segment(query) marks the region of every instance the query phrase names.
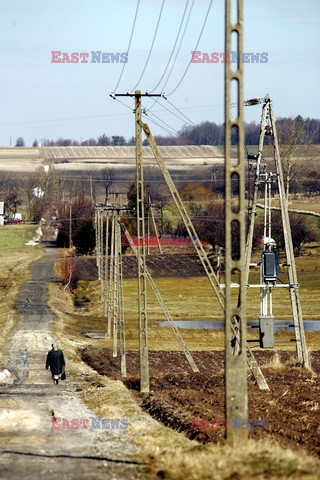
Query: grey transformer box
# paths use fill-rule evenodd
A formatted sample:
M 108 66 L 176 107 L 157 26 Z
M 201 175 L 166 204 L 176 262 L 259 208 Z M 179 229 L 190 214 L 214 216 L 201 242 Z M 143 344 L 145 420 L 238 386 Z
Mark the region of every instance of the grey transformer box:
M 264 251 L 262 254 L 262 272 L 264 282 L 271 281 L 275 282 L 277 278 L 278 272 L 278 252 L 275 250 L 271 251 Z
M 259 327 L 260 347 L 263 348 L 274 348 L 274 316 L 272 315 L 260 315 L 259 318 Z

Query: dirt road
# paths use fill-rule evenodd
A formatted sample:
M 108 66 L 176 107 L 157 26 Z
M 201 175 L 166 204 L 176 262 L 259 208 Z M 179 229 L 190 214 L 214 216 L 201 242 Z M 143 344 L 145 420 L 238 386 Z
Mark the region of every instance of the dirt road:
M 53 280 L 53 264 L 59 253 L 57 249 L 47 247 L 43 258 L 34 264 L 32 270 L 32 279 L 24 284 L 16 306 L 20 313 L 20 321 L 4 353 L 5 366 L 12 374 L 9 384 L 0 385 L 0 479 L 61 479 L 135 479 L 146 478 L 145 467 L 134 460 L 136 452 L 125 429 L 91 429 L 92 423 L 89 417 L 96 417 L 85 405 L 78 396 L 76 378 L 68 379 L 57 386 L 52 384 L 51 376 L 45 369 L 46 354 L 52 342 L 51 330 L 53 315 L 47 306 L 47 283 Z M 60 418 L 70 419 L 89 419 L 88 428 L 68 429 L 52 429 L 52 418 Z

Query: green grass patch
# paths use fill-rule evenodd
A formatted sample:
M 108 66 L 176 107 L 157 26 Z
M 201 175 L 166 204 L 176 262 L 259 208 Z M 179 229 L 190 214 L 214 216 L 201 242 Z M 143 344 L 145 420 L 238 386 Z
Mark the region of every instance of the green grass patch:
M 38 226 L 34 225 L 16 224 L 18 225 L 4 225 L 0 227 L 0 249 L 13 249 L 23 247 L 25 243 L 32 239 L 35 235 L 36 230 Z

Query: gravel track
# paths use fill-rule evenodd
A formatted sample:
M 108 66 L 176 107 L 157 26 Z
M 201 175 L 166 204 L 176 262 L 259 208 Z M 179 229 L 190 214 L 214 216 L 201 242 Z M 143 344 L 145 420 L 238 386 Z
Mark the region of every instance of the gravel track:
M 57 386 L 52 384 L 50 373 L 44 369 L 47 352 L 53 339 L 51 335 L 51 324 L 54 317 L 47 305 L 47 283 L 55 280 L 53 274 L 53 265 L 59 254 L 56 248 L 45 248 L 45 254 L 43 258 L 32 265 L 32 278 L 23 285 L 16 305 L 20 315 L 20 321 L 4 352 L 5 367 L 11 372 L 10 383 L 0 385 L 0 479 L 78 479 L 135 479 L 146 478 L 146 466 L 134 461 L 137 453 L 126 430 L 92 429 L 90 419 L 88 429 L 52 429 L 52 418 L 81 419 L 89 419 L 95 416 L 81 400 L 77 391 L 78 382 L 76 378 L 69 378 Z

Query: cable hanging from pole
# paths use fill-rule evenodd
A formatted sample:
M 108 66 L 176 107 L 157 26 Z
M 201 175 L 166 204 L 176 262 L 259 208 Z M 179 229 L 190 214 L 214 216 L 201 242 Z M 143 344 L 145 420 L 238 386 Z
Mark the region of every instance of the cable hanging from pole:
M 155 86 L 151 91 L 152 92 L 154 92 L 157 88 L 161 82 L 166 73 L 167 70 L 169 66 L 175 49 L 177 44 L 178 39 L 180 35 L 181 30 L 184 20 L 189 2 L 189 0 L 187 0 L 186 3 L 183 14 L 178 31 L 174 44 L 173 48 L 169 57 L 169 59 L 166 66 L 164 71 L 158 82 Z
M 212 6 L 213 0 L 210 0 L 210 1 L 206 15 L 204 20 L 203 25 L 200 32 L 194 51 L 196 51 L 198 47 L 198 45 L 201 39 L 210 11 Z M 178 88 L 184 79 L 190 67 L 192 58 L 191 58 L 188 64 L 186 69 L 177 85 L 176 86 L 168 95 L 168 96 L 173 94 Z
M 194 4 L 194 0 L 192 0 L 192 2 L 186 22 L 184 30 L 181 37 L 180 41 L 174 60 L 172 64 L 169 72 L 164 84 L 163 85 L 161 90 L 164 91 L 165 88 L 171 76 L 173 70 L 176 63 L 177 58 L 180 52 L 181 46 L 187 29 Z M 154 105 L 158 103 L 159 99 L 158 97 L 154 102 L 150 108 L 151 110 L 154 106 Z
M 138 0 L 137 3 L 132 29 L 128 46 L 127 51 L 127 55 L 129 55 L 129 53 L 133 36 L 135 28 L 136 21 L 140 3 L 140 0 Z M 113 91 L 115 93 L 119 85 L 123 75 L 125 67 L 127 63 L 128 62 L 124 63 L 122 69 L 117 83 Z
M 145 72 L 147 66 L 149 62 L 150 57 L 153 50 L 153 49 L 159 26 L 162 15 L 163 9 L 165 2 L 165 0 L 162 0 L 162 4 L 161 6 L 155 31 L 151 45 L 144 67 L 140 76 L 136 84 L 131 90 L 132 91 L 134 91 L 136 89 L 140 82 Z
M 184 117 L 192 126 L 196 126 L 197 125 L 179 109 L 167 98 L 166 99 L 170 105 Z M 160 105 L 164 106 L 163 104 Z
M 181 121 L 185 123 L 186 123 L 186 120 L 182 118 L 171 110 L 161 103 L 159 101 L 159 106 L 161 106 L 167 111 L 177 118 Z M 176 110 L 187 119 L 189 126 L 196 126 L 193 122 L 183 115 L 182 112 L 179 112 L 179 110 L 175 107 L 174 107 Z M 147 112 L 151 110 L 149 109 L 147 109 Z

